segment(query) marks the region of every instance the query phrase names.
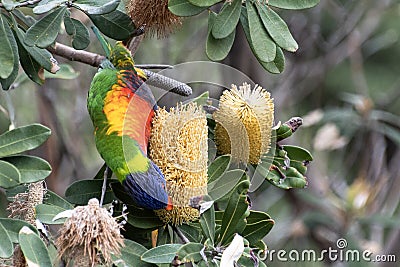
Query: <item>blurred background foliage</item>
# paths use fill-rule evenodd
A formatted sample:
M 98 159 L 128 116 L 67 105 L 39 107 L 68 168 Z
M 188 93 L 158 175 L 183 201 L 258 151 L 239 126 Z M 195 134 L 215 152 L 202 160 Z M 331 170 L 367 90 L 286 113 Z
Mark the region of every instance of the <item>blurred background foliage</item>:
M 265 241 L 270 249 L 315 249 L 319 251 L 330 246 L 336 249 L 336 239 L 346 237 L 350 248 L 369 249 L 375 254 L 396 254 L 400 261 L 400 193 L 400 63 L 400 35 L 399 28 L 400 2 L 395 0 L 365 1 L 325 0 L 311 10 L 280 12 L 300 46 L 295 54 L 285 52 L 286 64 L 284 72 L 278 75 L 269 74 L 259 64 L 249 48 L 242 28 L 238 27 L 235 43 L 227 58 L 222 61 L 248 75 L 254 81 L 270 91 L 275 101 L 277 120 L 285 121 L 289 117 L 297 115 L 303 117 L 304 123 L 297 134 L 286 141 L 309 149 L 315 157 L 307 173 L 308 187 L 302 190 L 278 190 L 264 182 L 262 190 L 251 196 L 254 208 L 267 211 L 277 222 Z M 62 195 L 69 184 L 76 180 L 90 178 L 101 167 L 102 162 L 94 146 L 92 125 L 86 111 L 86 97 L 89 86 L 96 69 L 80 63 L 69 62 L 73 69 L 65 72 L 74 79 L 49 79 L 40 87 L 23 79 L 16 90 L 0 91 L 0 132 L 6 131 L 10 125 L 9 118 L 18 126 L 36 122 L 41 123 L 51 128 L 53 133 L 46 144 L 30 153 L 44 158 L 51 164 L 53 171 L 50 177 L 46 179 L 48 188 Z M 207 13 L 184 20 L 182 28 L 164 39 L 145 38 L 135 56 L 136 63 L 162 63 L 172 65 L 189 61 L 208 60 L 205 54 L 205 41 L 207 34 Z M 290 263 L 273 261 L 269 266 L 325 266 L 331 263 Z M 88 50 L 94 52 L 101 51 L 97 41 L 90 43 Z M 162 98 L 164 106 L 176 102 L 173 95 Z M 335 266 L 356 266 L 357 263 L 336 263 Z M 211 88 L 196 88 L 196 95 Z M 3 205 L 0 209 L 0 216 L 7 216 Z M 389 262 L 380 266 L 396 266 Z M 68 43 L 70 39 L 64 39 L 61 43 Z M 5 199 L 4 194 L 0 191 L 0 198 Z M 56 58 L 60 62 L 66 62 L 61 58 Z M 62 34 L 57 38 L 67 38 Z

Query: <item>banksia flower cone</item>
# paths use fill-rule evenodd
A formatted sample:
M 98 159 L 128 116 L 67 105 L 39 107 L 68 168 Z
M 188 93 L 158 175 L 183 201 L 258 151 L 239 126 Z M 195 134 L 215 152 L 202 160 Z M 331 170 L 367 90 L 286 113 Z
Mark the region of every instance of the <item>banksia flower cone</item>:
M 165 177 L 167 185 L 167 192 L 172 197 L 173 210 L 158 210 L 154 212 L 166 223 L 171 223 L 175 225 L 197 219 L 199 216 L 199 211 L 189 206 L 190 200 L 194 197 L 207 194 L 207 161 L 208 157 L 207 138 L 208 128 L 205 114 L 194 102 L 187 105 L 179 105 L 168 112 L 164 109 L 159 109 L 153 121 L 153 126 L 150 141 L 150 156 L 162 171 Z
M 41 181 L 39 182 L 29 184 L 28 188 L 28 192 L 20 193 L 16 194 L 13 201 L 9 205 L 7 209 L 10 211 L 9 217 L 14 218 L 21 219 L 26 221 L 35 226 L 35 206 L 39 204 L 43 203 L 43 197 L 47 190 L 43 186 L 43 182 Z
M 145 26 L 146 31 L 148 31 L 152 34 L 156 33 L 158 37 L 164 37 L 174 30 L 176 27 L 181 25 L 181 18 L 171 13 L 168 8 L 168 0 L 130 0 L 126 2 L 126 6 L 128 13 L 133 21 L 137 27 Z
M 60 230 L 58 239 L 56 241 L 56 245 L 59 251 L 59 257 L 64 259 L 70 264 L 73 259 L 73 266 L 94 266 L 97 264 L 103 264 L 111 263 L 111 254 L 118 255 L 123 244 L 123 238 L 120 232 L 120 226 L 106 209 L 100 207 L 98 199 L 90 199 L 87 206 L 79 206 L 74 209 L 70 218 L 64 224 Z
M 254 164 L 258 164 L 261 156 L 269 151 L 271 140 L 271 131 L 274 119 L 274 105 L 269 92 L 257 85 L 252 91 L 249 84 L 245 83 L 238 89 L 236 85 L 232 85 L 231 90 L 225 90 L 220 99 L 219 108 L 213 115 L 217 123 L 215 130 L 215 140 L 219 154 L 232 154 L 232 158 L 241 162 Z
M 35 225 L 36 220 L 35 209 L 36 205 L 43 203 L 43 198 L 46 191 L 43 185 L 43 181 L 39 182 L 28 184 L 28 191 L 26 192 L 16 194 L 12 202 L 9 204 L 7 209 L 10 213 L 9 217 L 24 220 L 33 225 Z M 19 245 L 16 245 L 14 251 L 12 262 L 15 267 L 27 266 L 25 258 Z M 0 266 L 2 266 L 1 261 L 0 262 Z

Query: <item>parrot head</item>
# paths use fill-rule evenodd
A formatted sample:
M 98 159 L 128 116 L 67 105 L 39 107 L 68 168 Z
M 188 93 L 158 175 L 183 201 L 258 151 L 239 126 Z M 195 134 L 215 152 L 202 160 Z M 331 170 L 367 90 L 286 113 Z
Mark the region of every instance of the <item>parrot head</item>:
M 135 64 L 130 51 L 121 41 L 117 41 L 114 46 L 114 47 L 111 48 L 109 58 L 110 61 L 116 69 L 123 70 L 133 70 L 138 76 L 144 80 L 148 79 L 147 78 L 143 70 L 142 70 L 138 68 L 134 67 Z

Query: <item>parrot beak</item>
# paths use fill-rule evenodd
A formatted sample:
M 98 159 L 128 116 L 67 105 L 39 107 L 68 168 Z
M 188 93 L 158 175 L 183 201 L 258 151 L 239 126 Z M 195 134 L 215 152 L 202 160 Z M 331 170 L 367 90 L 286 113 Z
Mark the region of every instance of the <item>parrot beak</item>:
M 168 198 L 168 203 L 165 209 L 165 210 L 169 211 L 172 210 L 173 206 L 171 197 L 169 195 Z

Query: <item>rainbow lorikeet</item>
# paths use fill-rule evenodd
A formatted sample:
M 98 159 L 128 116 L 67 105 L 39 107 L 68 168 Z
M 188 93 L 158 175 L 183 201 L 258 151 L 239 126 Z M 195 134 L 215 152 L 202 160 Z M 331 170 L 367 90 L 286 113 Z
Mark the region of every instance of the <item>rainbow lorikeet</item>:
M 161 171 L 147 156 L 147 149 L 151 128 L 152 119 L 157 108 L 156 102 L 150 89 L 143 81 L 145 75 L 141 70 L 134 67 L 134 62 L 130 52 L 121 42 L 117 42 L 115 46 L 110 48 L 109 60 L 104 60 L 97 73 L 94 77 L 89 90 L 87 104 L 88 110 L 95 129 L 95 142 L 98 151 L 108 166 L 122 184 L 127 192 L 138 206 L 152 210 L 172 208 L 171 202 L 166 190 L 166 181 Z

